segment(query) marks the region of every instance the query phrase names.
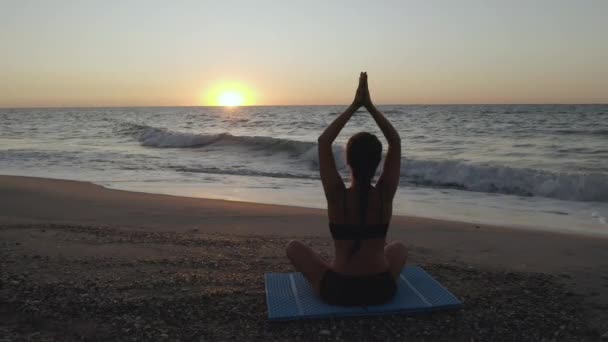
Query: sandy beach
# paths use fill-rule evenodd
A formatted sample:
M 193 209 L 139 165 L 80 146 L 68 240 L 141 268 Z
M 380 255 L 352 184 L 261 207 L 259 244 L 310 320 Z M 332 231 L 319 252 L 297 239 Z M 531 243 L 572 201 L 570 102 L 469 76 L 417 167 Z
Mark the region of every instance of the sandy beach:
M 293 272 L 284 255 L 283 247 L 292 238 L 302 239 L 331 258 L 331 245 L 325 210 L 190 198 L 112 190 L 88 183 L 38 178 L 0 176 L 0 336 L 6 340 L 189 340 L 196 341 L 237 340 L 413 340 L 577 341 L 598 340 L 608 332 L 608 239 L 412 217 L 393 217 L 388 240 L 402 240 L 410 247 L 410 264 L 422 265 L 464 302 L 464 311 L 285 323 L 267 323 L 263 277 L 264 272 Z
M 154 6 L 148 1 L 32 1 L 1 1 L 0 124 L 0 341 L 459 341 L 608 342 L 608 43 L 608 1 L 371 1 L 173 1 Z M 267 276 L 276 273 L 305 272 L 319 293 L 335 299 L 386 277 L 386 264 L 395 277 L 408 249 L 395 298 L 387 306 L 323 312 L 332 318 L 278 322 L 282 319 L 315 317 L 316 306 L 303 274 Z M 321 264 L 301 242 L 320 254 L 339 273 L 333 282 L 328 273 L 320 274 Z M 380 238 L 352 246 L 358 260 L 342 261 L 347 242 Z M 373 256 L 373 249 L 385 246 L 387 261 Z M 371 316 L 336 318 L 343 313 Z

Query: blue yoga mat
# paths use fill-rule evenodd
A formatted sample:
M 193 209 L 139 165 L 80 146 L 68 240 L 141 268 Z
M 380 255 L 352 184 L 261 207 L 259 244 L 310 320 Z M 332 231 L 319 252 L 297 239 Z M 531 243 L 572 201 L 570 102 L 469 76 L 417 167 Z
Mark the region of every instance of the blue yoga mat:
M 323 302 L 315 295 L 311 286 L 301 273 L 269 273 L 265 274 L 266 294 L 269 320 L 289 320 L 351 316 L 356 316 L 399 313 L 406 313 L 461 308 L 462 304 L 459 300 L 419 266 L 409 266 L 404 268 L 400 276 L 397 293 L 394 299 L 389 303 L 377 306 L 357 307 L 345 307 L 330 305 Z

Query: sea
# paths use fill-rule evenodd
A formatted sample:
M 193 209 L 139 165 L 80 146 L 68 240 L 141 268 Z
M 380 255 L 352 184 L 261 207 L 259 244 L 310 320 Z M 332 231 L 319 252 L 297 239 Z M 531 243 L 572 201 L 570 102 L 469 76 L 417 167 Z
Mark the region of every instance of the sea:
M 164 194 L 321 208 L 326 208 L 318 171 L 317 138 L 328 124 L 338 116 L 346 106 L 253 106 L 249 107 L 165 107 L 0 109 L 0 174 L 31 176 L 94 182 L 107 188 Z M 394 213 L 399 214 L 546 231 L 608 236 L 608 105 L 395 105 L 378 107 L 400 132 L 402 140 L 402 163 L 400 184 L 394 203 Z M 344 180 L 349 184 L 349 169 L 345 162 L 345 143 L 352 134 L 361 131 L 373 132 L 380 137 L 386 151 L 386 141 L 368 113 L 362 108 L 354 115 L 334 144 L 334 157 Z

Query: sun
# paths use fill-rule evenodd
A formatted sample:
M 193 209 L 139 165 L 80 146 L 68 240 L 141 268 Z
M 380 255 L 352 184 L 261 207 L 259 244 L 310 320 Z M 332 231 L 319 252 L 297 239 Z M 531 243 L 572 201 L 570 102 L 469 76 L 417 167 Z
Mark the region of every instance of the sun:
M 244 101 L 244 97 L 241 93 L 234 91 L 226 91 L 222 93 L 221 93 L 218 99 L 218 102 L 220 106 L 234 107 L 243 105 Z
M 250 88 L 239 82 L 224 82 L 215 85 L 208 90 L 205 97 L 201 102 L 205 105 L 229 107 L 247 106 L 255 104 L 254 95 Z

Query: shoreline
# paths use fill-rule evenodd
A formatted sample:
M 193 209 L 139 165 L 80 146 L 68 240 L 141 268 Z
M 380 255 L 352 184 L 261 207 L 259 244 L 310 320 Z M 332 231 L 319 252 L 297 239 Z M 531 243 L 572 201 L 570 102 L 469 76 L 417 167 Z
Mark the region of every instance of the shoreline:
M 292 238 L 302 239 L 329 256 L 331 243 L 325 210 L 317 209 L 151 194 L 108 189 L 92 183 L 17 176 L 0 176 L 0 238 L 8 269 L 15 269 L 8 275 L 13 282 L 20 269 L 31 267 L 29 274 L 37 278 L 46 272 L 41 262 L 49 260 L 73 260 L 84 274 L 94 274 L 96 265 L 105 265 L 115 257 L 133 266 L 132 273 L 149 259 L 170 260 L 179 255 L 187 255 L 188 260 L 197 260 L 206 255 L 212 260 L 247 265 L 253 278 L 272 271 L 291 272 L 283 251 L 284 244 Z M 419 264 L 438 269 L 439 277 L 446 280 L 448 288 L 458 288 L 458 279 L 481 291 L 470 279 L 461 279 L 456 274 L 472 272 L 480 283 L 484 283 L 482 273 L 494 280 L 500 274 L 521 274 L 521 279 L 535 279 L 535 274 L 548 275 L 547 282 L 563 288 L 577 298 L 589 313 L 585 319 L 602 334 L 608 329 L 608 239 L 560 233 L 532 231 L 514 228 L 394 215 L 387 240 L 403 240 L 410 250 L 410 264 Z M 256 254 L 258 249 L 272 255 L 271 263 Z M 485 284 L 500 293 L 500 281 Z M 217 247 L 213 255 L 206 254 L 205 245 Z M 514 293 L 524 290 L 513 283 L 510 291 Z M 64 280 L 69 281 L 77 275 L 67 271 Z M 175 262 L 169 262 L 163 269 L 175 270 Z M 474 299 L 477 294 L 461 291 Z M 234 245 L 223 240 L 239 240 Z M 193 268 L 197 261 L 187 261 Z M 235 281 L 240 284 L 239 275 L 235 274 Z
M 491 205 L 492 208 L 482 207 L 473 215 L 465 209 L 472 209 L 471 204 L 458 203 L 455 207 L 446 205 L 450 200 L 443 199 L 441 203 L 436 203 L 431 206 L 413 203 L 412 199 L 418 197 L 417 195 L 408 195 L 403 199 L 403 193 L 408 193 L 407 189 L 403 189 L 401 194 L 398 190 L 397 196 L 400 203 L 394 203 L 393 217 L 408 217 L 466 224 L 480 225 L 527 231 L 542 232 L 590 237 L 608 238 L 608 225 L 604 231 L 588 224 L 576 225 L 583 223 L 570 218 L 571 213 L 564 212 L 557 210 L 536 212 L 536 216 L 532 216 L 528 213 L 522 217 L 509 216 L 510 222 L 504 223 L 500 218 L 505 218 L 505 213 L 515 208 L 504 207 L 504 213 L 496 210 L 498 203 Z M 293 207 L 326 211 L 325 201 L 315 206 L 310 200 L 310 194 L 306 194 L 308 200 L 302 201 L 301 197 L 294 203 L 293 195 L 282 194 L 273 196 L 267 196 L 251 195 L 256 191 L 240 189 L 238 193 L 239 200 L 222 189 L 216 189 L 206 186 L 185 186 L 190 190 L 185 190 L 182 184 L 171 184 L 155 185 L 133 182 L 129 182 L 129 186 L 125 186 L 121 183 L 92 183 L 108 189 L 140 193 L 164 195 L 191 198 L 197 198 L 244 203 L 272 205 L 280 207 Z M 555 220 L 562 219 L 558 225 L 549 225 L 550 218 L 538 219 L 539 215 L 560 215 L 551 219 Z M 324 198 L 322 193 L 317 193 L 315 198 Z M 201 191 L 207 194 L 203 197 L 197 195 Z M 287 200 L 290 204 L 282 204 L 281 199 Z M 533 217 L 535 221 L 523 224 Z M 302 191 L 294 196 L 303 196 Z M 511 212 L 512 215 L 517 215 L 517 210 Z M 529 203 L 530 207 L 534 207 L 534 203 Z M 403 207 L 409 208 L 404 212 Z M 508 195 L 501 195 L 501 197 L 508 197 Z M 487 213 L 491 209 L 493 213 Z M 572 229 L 573 225 L 577 229 Z M 548 200 L 544 198 L 540 200 Z
M 323 237 L 330 239 L 326 210 L 314 208 L 169 195 L 113 189 L 90 182 L 22 176 L 0 176 L 0 224 L 89 224 L 111 227 L 127 227 L 133 229 L 153 229 L 159 231 L 187 231 L 194 229 L 209 233 L 231 233 L 239 235 L 270 235 L 300 237 Z M 604 266 L 608 267 L 608 237 L 557 231 L 536 230 L 532 228 L 505 226 L 400 215 L 393 215 L 387 239 L 398 239 L 418 245 L 431 245 L 442 255 L 450 258 L 465 256 L 476 261 L 483 261 L 464 249 L 472 247 L 495 259 L 497 267 L 518 265 L 526 269 L 542 269 L 553 264 L 584 266 L 581 262 L 574 262 L 573 258 L 564 258 L 555 247 L 571 250 L 573 246 L 606 246 L 606 251 L 599 260 L 607 260 Z M 543 258 L 552 259 L 550 263 L 538 259 L 531 263 L 523 262 L 524 258 L 506 247 L 512 244 L 518 244 L 520 248 L 529 249 L 553 245 L 553 249 L 537 250 Z M 451 245 L 461 246 L 460 253 L 449 253 Z M 484 250 L 474 244 L 488 245 Z M 507 263 L 503 259 L 508 257 L 511 261 Z M 573 255 L 571 251 L 564 254 Z
M 183 193 L 182 184 L 174 185 L 179 191 L 168 191 L 172 186 L 168 184 L 160 186 L 151 184 L 152 191 L 141 190 L 141 186 L 132 186 L 122 187 L 114 183 L 72 179 L 66 178 L 44 177 L 36 174 L 23 176 L 10 173 L 8 174 L 0 174 L 0 178 L 7 177 L 18 177 L 26 179 L 30 178 L 43 180 L 63 182 L 71 182 L 101 187 L 106 190 L 119 191 L 123 192 L 159 196 L 167 196 L 188 199 L 197 199 L 205 201 L 215 201 L 256 205 L 273 206 L 278 208 L 296 208 L 306 210 L 316 210 L 325 215 L 326 208 L 319 206 L 315 207 L 304 204 L 278 204 L 276 199 L 258 202 L 254 200 L 249 200 L 252 196 L 245 196 L 245 199 L 232 199 L 230 195 L 224 196 L 210 189 L 203 188 L 199 189 L 195 187 L 193 191 Z M 465 219 L 462 215 L 444 214 L 439 213 L 437 218 L 432 217 L 431 210 L 423 210 L 423 215 L 407 213 L 394 213 L 392 218 L 406 218 L 439 222 L 488 227 L 536 233 L 542 233 L 575 236 L 593 238 L 608 239 L 608 231 L 590 230 L 587 226 L 583 229 L 570 229 L 555 226 L 513 223 L 500 223 L 500 219 L 477 218 L 473 215 L 468 215 Z M 211 196 L 207 197 L 196 196 L 196 194 L 209 189 Z M 422 208 L 414 208 L 414 213 Z

